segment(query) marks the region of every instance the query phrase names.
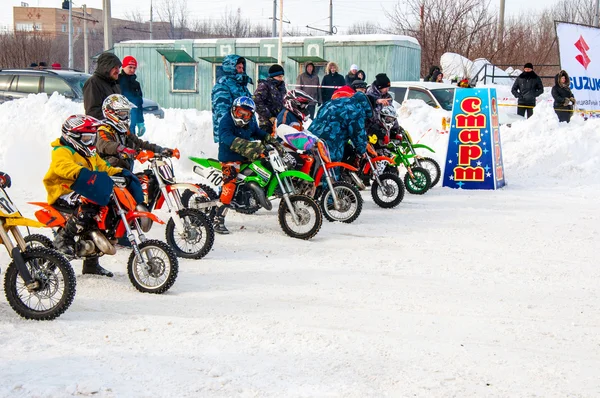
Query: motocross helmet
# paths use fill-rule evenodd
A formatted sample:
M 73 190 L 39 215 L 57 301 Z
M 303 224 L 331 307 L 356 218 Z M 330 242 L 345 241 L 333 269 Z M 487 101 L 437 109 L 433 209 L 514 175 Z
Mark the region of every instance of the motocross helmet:
M 93 156 L 96 152 L 97 128 L 102 125 L 102 122 L 90 116 L 82 115 L 72 115 L 66 119 L 62 126 L 61 140 L 74 149 L 81 155 L 85 157 Z
M 134 104 L 129 101 L 126 97 L 120 94 L 112 94 L 105 99 L 102 105 L 102 111 L 107 123 L 121 133 L 126 133 L 129 129 L 130 117 L 131 109 L 137 108 Z
M 234 100 L 231 108 L 231 115 L 237 127 L 243 127 L 249 124 L 251 120 L 254 115 L 256 107 L 255 102 L 251 98 L 246 96 L 242 96 Z
M 314 98 L 304 92 L 300 90 L 291 90 L 284 96 L 283 103 L 284 108 L 291 112 L 296 116 L 303 122 L 309 114 L 308 107 L 311 104 L 316 102 Z
M 393 106 L 389 105 L 383 107 L 380 113 L 380 119 L 388 131 L 393 127 L 397 119 L 397 114 L 396 110 Z

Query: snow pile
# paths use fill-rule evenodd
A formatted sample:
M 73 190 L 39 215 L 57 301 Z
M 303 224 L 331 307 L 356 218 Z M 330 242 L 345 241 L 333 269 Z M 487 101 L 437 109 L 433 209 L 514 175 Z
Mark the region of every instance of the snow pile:
M 468 77 L 471 81 L 477 77 L 478 82 L 483 81 L 484 76 L 486 73 L 486 69 L 481 69 L 487 64 L 491 64 L 489 60 L 482 58 L 472 61 L 467 58 L 455 53 L 444 53 L 440 59 L 440 65 L 445 76 L 450 78 L 455 77 L 461 78 Z M 487 67 L 488 79 L 491 79 L 490 75 L 501 77 L 498 79 L 494 79 L 494 83 L 501 85 L 512 85 L 514 80 L 505 78 L 512 75 L 497 67 L 491 65 Z

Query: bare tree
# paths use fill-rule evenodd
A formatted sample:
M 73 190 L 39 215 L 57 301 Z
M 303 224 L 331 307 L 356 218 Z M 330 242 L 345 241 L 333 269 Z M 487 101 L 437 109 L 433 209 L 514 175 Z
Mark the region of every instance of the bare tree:
M 170 27 L 169 38 L 172 39 L 180 39 L 186 36 L 185 32 L 188 31 L 188 11 L 187 0 L 161 0 L 156 7 L 158 16 L 161 20 L 168 23 Z
M 369 21 L 364 22 L 356 22 L 351 25 L 348 30 L 348 34 L 352 35 L 369 34 L 375 34 L 383 32 L 379 25 Z

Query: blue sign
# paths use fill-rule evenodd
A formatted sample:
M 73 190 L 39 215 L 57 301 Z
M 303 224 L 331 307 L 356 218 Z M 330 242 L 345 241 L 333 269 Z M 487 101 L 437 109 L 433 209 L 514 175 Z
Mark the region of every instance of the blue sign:
M 443 186 L 461 189 L 497 189 L 505 186 L 505 180 L 499 128 L 496 89 L 456 88 L 455 94 L 443 182 Z

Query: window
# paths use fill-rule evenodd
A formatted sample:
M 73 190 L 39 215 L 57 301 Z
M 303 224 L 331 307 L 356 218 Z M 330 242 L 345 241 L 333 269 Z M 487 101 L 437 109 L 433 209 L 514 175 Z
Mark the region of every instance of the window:
M 14 91 L 22 93 L 33 93 L 37 94 L 39 91 L 40 76 L 32 76 L 20 75 L 14 80 L 13 80 L 10 91 Z
M 73 93 L 71 89 L 67 83 L 63 80 L 59 78 L 55 77 L 46 76 L 44 80 L 44 88 L 43 92 L 48 93 L 46 94 L 51 95 L 55 92 L 57 92 L 61 95 L 68 97 L 73 97 Z
M 172 63 L 172 83 L 171 92 L 197 92 L 197 63 Z
M 453 105 L 455 88 L 447 88 L 445 89 L 434 89 L 430 91 L 438 101 L 443 109 L 450 111 L 452 111 Z
M 393 95 L 395 101 L 401 104 L 404 100 L 407 88 L 403 87 L 390 87 L 389 91 L 391 95 Z
M 256 79 L 255 85 L 260 80 L 266 80 L 268 77 L 268 71 L 271 66 L 272 65 L 267 65 L 257 64 L 256 67 Z
M 19 31 L 33 31 L 34 29 L 34 24 L 32 23 L 17 23 L 16 25 L 16 29 Z
M 5 75 L 0 75 L 0 91 L 3 91 L 8 90 L 9 85 L 13 77 L 13 75 L 3 74 Z
M 62 24 L 61 26 L 61 30 L 64 34 L 65 33 L 69 30 L 68 29 L 66 24 Z
M 422 100 L 427 104 L 434 107 L 437 107 L 437 105 L 433 98 L 432 98 L 430 94 L 425 91 L 413 88 L 410 88 L 409 92 L 408 93 L 407 99 L 417 99 Z

